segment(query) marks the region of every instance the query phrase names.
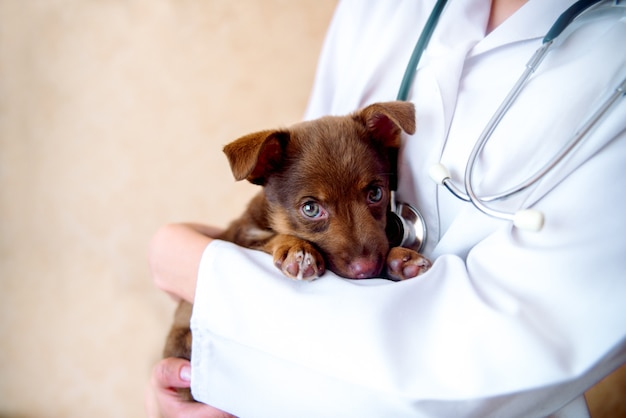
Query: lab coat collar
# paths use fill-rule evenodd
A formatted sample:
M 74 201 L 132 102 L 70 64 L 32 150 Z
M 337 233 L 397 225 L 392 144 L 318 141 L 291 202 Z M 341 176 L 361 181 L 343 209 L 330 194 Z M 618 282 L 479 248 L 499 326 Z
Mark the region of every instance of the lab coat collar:
M 510 43 L 543 38 L 557 18 L 570 6 L 576 1 L 573 0 L 529 0 L 526 4 L 478 43 L 477 43 L 468 56 L 470 57 L 479 55 Z

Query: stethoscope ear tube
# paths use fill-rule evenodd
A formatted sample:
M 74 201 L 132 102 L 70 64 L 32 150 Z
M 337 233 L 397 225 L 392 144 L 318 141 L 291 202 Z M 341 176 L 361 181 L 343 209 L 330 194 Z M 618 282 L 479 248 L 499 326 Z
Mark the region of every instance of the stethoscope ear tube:
M 582 13 L 589 9 L 589 8 L 603 0 L 579 0 L 562 13 L 552 26 L 543 39 L 543 43 L 551 42 L 555 39 Z
M 405 101 L 411 88 L 416 70 L 422 55 L 437 25 L 439 19 L 448 0 L 438 0 L 433 9 L 420 35 L 409 60 L 407 67 L 403 76 L 396 100 Z
M 531 209 L 526 209 L 513 213 L 502 212 L 489 207 L 485 203 L 506 198 L 528 188 L 542 178 L 560 162 L 573 149 L 619 98 L 624 96 L 624 87 L 626 83 L 626 79 L 621 82 L 610 97 L 608 97 L 574 134 L 571 138 L 559 152 L 533 175 L 523 182 L 503 192 L 490 196 L 477 196 L 473 187 L 473 172 L 477 158 L 501 120 L 511 106 L 530 77 L 543 60 L 553 43 L 555 38 L 562 33 L 567 26 L 582 13 L 601 1 L 599 0 L 580 0 L 563 13 L 554 24 L 546 36 L 542 45 L 533 55 L 527 64 L 525 70 L 490 120 L 478 139 L 468 159 L 466 167 L 464 181 L 465 191 L 461 191 L 452 181 L 447 168 L 440 163 L 433 165 L 430 171 L 430 176 L 436 183 L 444 186 L 457 197 L 465 201 L 471 202 L 478 210 L 492 217 L 513 221 L 514 226 L 521 229 L 533 231 L 538 231 L 542 229 L 544 222 L 544 216 L 541 212 Z

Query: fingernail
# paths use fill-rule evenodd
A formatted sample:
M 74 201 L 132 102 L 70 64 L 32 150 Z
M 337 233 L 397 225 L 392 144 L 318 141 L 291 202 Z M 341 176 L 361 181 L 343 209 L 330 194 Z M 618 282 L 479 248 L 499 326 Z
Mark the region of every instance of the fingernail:
M 189 366 L 182 366 L 180 370 L 180 377 L 183 381 L 190 382 L 191 380 L 191 367 Z

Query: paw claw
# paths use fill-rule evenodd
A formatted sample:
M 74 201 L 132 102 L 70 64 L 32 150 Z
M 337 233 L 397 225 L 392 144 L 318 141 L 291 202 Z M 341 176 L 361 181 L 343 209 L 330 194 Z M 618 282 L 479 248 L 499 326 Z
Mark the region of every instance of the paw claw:
M 303 281 L 310 281 L 314 280 L 324 272 L 323 258 L 309 245 L 302 245 L 288 248 L 275 254 L 275 265 L 288 277 L 294 280 Z
M 400 247 L 393 247 L 390 251 L 387 257 L 387 273 L 390 278 L 396 280 L 403 280 L 415 277 L 427 271 L 431 266 L 431 262 L 420 254 L 412 250 Z

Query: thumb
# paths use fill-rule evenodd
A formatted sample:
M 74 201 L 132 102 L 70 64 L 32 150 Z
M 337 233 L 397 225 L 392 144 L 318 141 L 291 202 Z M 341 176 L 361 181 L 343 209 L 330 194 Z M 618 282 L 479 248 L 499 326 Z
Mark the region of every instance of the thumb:
M 164 388 L 186 388 L 190 387 L 191 375 L 191 366 L 188 360 L 177 358 L 166 358 L 157 363 L 154 369 L 153 377 L 157 386 Z

